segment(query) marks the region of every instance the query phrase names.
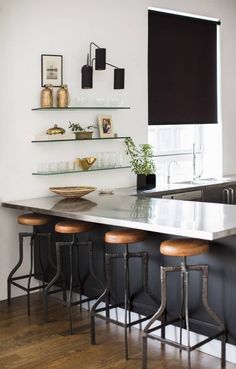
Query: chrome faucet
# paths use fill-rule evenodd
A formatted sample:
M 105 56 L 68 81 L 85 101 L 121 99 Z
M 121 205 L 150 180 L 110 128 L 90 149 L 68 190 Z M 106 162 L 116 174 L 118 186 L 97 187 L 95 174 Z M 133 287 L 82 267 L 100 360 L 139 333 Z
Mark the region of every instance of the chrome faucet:
M 167 184 L 169 184 L 172 182 L 170 181 L 171 177 L 170 173 L 171 171 L 171 165 L 173 164 L 177 165 L 179 164 L 175 161 L 170 161 L 168 164 L 168 171 L 167 180 Z
M 197 144 L 193 143 L 193 148 L 192 152 L 193 158 L 193 180 L 195 180 L 200 177 L 201 177 L 201 176 L 203 172 L 203 169 L 197 176 L 196 170 L 196 166 L 197 154 L 201 154 L 202 153 L 202 149 L 203 147 L 201 144 L 200 150 L 198 153 L 196 150 L 196 145 Z
M 196 145 L 197 144 L 193 143 L 193 148 L 192 152 L 193 158 L 193 180 L 195 180 L 197 176 L 196 175 Z

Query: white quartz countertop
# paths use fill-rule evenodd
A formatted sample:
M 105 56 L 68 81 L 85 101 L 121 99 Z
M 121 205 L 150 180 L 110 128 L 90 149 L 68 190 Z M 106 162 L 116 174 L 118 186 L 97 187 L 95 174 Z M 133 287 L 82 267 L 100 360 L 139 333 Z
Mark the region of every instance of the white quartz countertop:
M 32 211 L 66 218 L 75 219 L 97 223 L 125 227 L 178 236 L 183 236 L 211 240 L 215 240 L 236 234 L 236 205 L 231 205 L 173 200 L 131 196 L 125 195 L 101 195 L 96 191 L 77 200 L 71 199 L 66 199 L 56 196 L 45 197 L 6 202 L 1 203 L 3 207 L 28 211 Z

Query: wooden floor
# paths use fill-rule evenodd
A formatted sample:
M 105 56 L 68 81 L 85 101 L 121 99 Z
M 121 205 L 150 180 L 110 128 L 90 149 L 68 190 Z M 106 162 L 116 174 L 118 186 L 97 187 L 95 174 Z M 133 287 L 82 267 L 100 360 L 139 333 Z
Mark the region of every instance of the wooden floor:
M 85 310 L 81 315 L 76 307 L 74 311 L 74 333 L 71 337 L 68 331 L 68 319 L 66 308 L 53 301 L 50 305 L 50 320 L 48 324 L 42 324 L 42 295 L 35 293 L 32 297 L 32 313 L 29 319 L 26 313 L 26 297 L 14 298 L 10 309 L 5 302 L 1 302 L 0 331 L 0 369 L 7 369 L 114 369 L 139 369 L 141 356 L 140 347 L 140 332 L 136 329 L 132 329 L 129 340 L 130 350 L 130 360 L 125 362 L 123 352 L 123 328 L 112 325 L 107 325 L 102 321 L 97 320 L 97 346 L 90 346 L 89 314 Z M 149 341 L 149 354 L 148 369 L 182 369 L 187 368 L 186 352 L 180 356 L 178 350 L 168 346 L 161 350 L 160 343 Z M 220 369 L 220 360 L 208 355 L 194 351 L 192 355 L 192 369 Z M 236 369 L 236 365 L 227 363 L 227 369 Z

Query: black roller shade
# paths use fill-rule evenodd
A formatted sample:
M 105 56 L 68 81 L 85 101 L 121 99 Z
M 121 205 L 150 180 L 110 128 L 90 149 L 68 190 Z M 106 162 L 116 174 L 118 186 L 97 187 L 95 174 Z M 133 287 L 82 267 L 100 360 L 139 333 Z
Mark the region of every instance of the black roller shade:
M 192 124 L 217 123 L 217 22 L 149 10 L 148 21 L 149 26 L 148 33 L 148 92 L 149 114 L 149 125 L 174 124 Z

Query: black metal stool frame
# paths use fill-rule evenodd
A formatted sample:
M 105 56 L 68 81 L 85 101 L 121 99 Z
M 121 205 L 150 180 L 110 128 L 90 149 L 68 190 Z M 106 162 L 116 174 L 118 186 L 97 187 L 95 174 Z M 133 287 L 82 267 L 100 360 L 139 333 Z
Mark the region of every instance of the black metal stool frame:
M 56 273 L 52 280 L 48 284 L 44 291 L 44 323 L 48 322 L 48 295 L 56 293 L 62 290 L 56 290 L 50 291 L 50 289 L 57 284 L 62 274 L 64 279 L 65 278 L 62 272 L 61 263 L 61 247 L 69 247 L 69 256 L 70 272 L 69 293 L 68 302 L 64 294 L 62 303 L 69 308 L 70 330 L 70 334 L 73 334 L 72 321 L 72 307 L 76 305 L 80 305 L 80 311 L 82 311 L 82 304 L 93 300 L 98 298 L 98 295 L 82 299 L 83 286 L 85 281 L 91 275 L 104 289 L 104 285 L 96 275 L 93 268 L 93 241 L 79 241 L 77 234 L 73 234 L 73 238 L 71 242 L 56 242 L 56 260 L 57 264 Z M 89 258 L 88 259 L 89 264 L 88 267 L 88 272 L 82 281 L 80 277 L 78 250 L 79 246 L 87 246 Z M 77 263 L 76 268 L 78 273 L 79 291 L 79 300 L 72 302 L 73 282 L 73 265 L 72 261 L 73 257 L 73 247 L 77 252 L 77 256 L 76 261 Z M 64 293 L 66 293 L 66 289 L 64 289 Z
M 188 352 L 188 367 L 191 368 L 190 353 L 194 350 L 216 338 L 221 336 L 221 368 L 225 368 L 226 360 L 225 352 L 226 346 L 226 329 L 224 323 L 212 309 L 209 305 L 208 300 L 208 265 L 201 264 L 193 265 L 186 265 L 186 257 L 182 258 L 181 266 L 173 267 L 161 267 L 161 305 L 158 311 L 154 314 L 152 318 L 144 329 L 142 335 L 142 369 L 147 369 L 147 337 L 175 347 Z M 180 316 L 176 318 L 161 324 L 159 326 L 151 328 L 151 327 L 162 315 L 166 308 L 167 298 L 167 272 L 181 272 L 181 303 Z M 189 318 L 188 300 L 189 278 L 189 271 L 198 271 L 202 272 L 202 303 L 207 313 L 217 325 Z M 189 321 L 194 321 L 206 326 L 217 329 L 217 333 L 190 347 L 190 338 Z M 174 341 L 152 335 L 151 333 L 166 326 L 174 323 L 180 321 L 180 343 L 174 342 Z M 184 319 L 185 321 L 187 332 L 187 337 L 188 345 L 182 345 L 182 324 Z
M 128 345 L 127 328 L 130 330 L 133 325 L 139 324 L 151 318 L 151 315 L 131 322 L 131 298 L 130 294 L 129 271 L 129 259 L 135 257 L 142 258 L 143 274 L 143 288 L 144 292 L 148 293 L 153 300 L 159 304 L 161 302 L 156 298 L 155 298 L 149 288 L 148 281 L 148 252 L 129 252 L 129 244 L 125 244 L 125 253 L 105 253 L 105 259 L 106 269 L 105 267 L 106 283 L 105 290 L 92 307 L 91 312 L 91 344 L 94 345 L 96 344 L 95 331 L 95 317 L 97 317 L 122 327 L 125 329 L 125 357 L 128 361 Z M 107 297 L 109 297 L 111 289 L 111 260 L 119 258 L 124 259 L 125 279 L 124 303 L 109 305 Z M 114 309 L 118 307 L 124 307 L 125 311 L 125 322 L 123 323 L 118 321 L 111 318 L 109 313 L 111 309 Z M 102 308 L 97 308 L 100 303 L 104 301 L 105 299 L 106 306 Z M 100 314 L 105 311 L 106 313 L 106 317 Z
M 30 316 L 30 292 L 35 291 L 42 289 L 44 290 L 46 285 L 45 280 L 45 273 L 44 269 L 40 250 L 41 248 L 40 237 L 47 237 L 48 239 L 47 243 L 48 251 L 48 259 L 50 264 L 54 265 L 52 260 L 51 249 L 51 233 L 44 233 L 36 231 L 34 232 L 19 232 L 19 259 L 17 263 L 10 273 L 8 277 L 7 284 L 7 291 L 8 305 L 12 304 L 11 303 L 11 284 L 27 292 L 27 306 L 28 316 Z M 30 237 L 30 267 L 29 274 L 23 275 L 17 277 L 13 277 L 17 270 L 19 269 L 23 262 L 23 258 L 24 254 L 23 250 L 24 242 L 24 238 L 28 238 L 26 237 Z M 39 262 L 41 270 L 41 273 L 33 273 L 34 252 L 35 248 L 35 238 L 39 238 Z M 43 276 L 43 284 L 39 286 L 30 287 L 32 278 L 37 276 Z M 24 286 L 16 282 L 16 281 L 20 280 L 28 278 L 27 287 Z

